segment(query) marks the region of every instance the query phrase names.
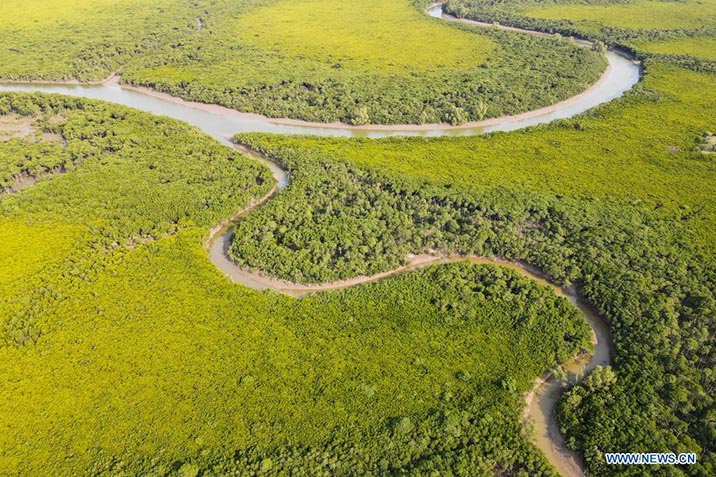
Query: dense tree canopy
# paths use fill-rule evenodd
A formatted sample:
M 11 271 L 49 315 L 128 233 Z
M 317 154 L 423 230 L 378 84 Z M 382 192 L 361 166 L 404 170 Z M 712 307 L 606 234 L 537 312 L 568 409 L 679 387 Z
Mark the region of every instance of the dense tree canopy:
M 378 141 L 240 134 L 236 139 L 276 158 L 291 171 L 292 185 L 268 205 L 239 224 L 230 253 L 240 264 L 296 281 L 325 281 L 397 267 L 407 254 L 436 250 L 448 254 L 463 253 L 496 255 L 531 263 L 563 283 L 573 283 L 611 325 L 618 353 L 607 385 L 593 385 L 597 376 L 571 390 L 561 406 L 561 423 L 569 445 L 585 454 L 590 470 L 597 475 L 640 475 L 655 468 L 605 466 L 602 453 L 618 451 L 697 452 L 699 464 L 670 470 L 675 475 L 710 475 L 714 468 L 714 340 L 716 329 L 716 266 L 713 236 L 716 218 L 713 205 L 715 162 L 701 151 L 716 109 L 713 97 L 702 94 L 716 85 L 714 74 L 700 74 L 651 62 L 646 80 L 626 98 L 578 118 L 521 132 L 460 139 L 392 139 Z

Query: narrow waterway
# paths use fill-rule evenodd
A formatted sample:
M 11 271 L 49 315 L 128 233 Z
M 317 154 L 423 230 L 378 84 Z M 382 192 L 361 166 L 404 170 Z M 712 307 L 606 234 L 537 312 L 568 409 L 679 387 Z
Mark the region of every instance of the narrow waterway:
M 325 136 L 354 136 L 378 138 L 392 136 L 449 136 L 472 135 L 495 131 L 510 131 L 574 116 L 621 96 L 639 81 L 641 72 L 638 64 L 614 51 L 607 51 L 608 68 L 598 82 L 582 93 L 559 103 L 539 110 L 452 127 L 445 125 L 410 125 L 351 127 L 343 124 L 317 124 L 285 119 L 272 119 L 253 114 L 248 114 L 218 106 L 191 102 L 145 89 L 121 86 L 115 74 L 100 84 L 64 84 L 12 83 L 0 84 L 0 91 L 11 91 L 57 93 L 113 102 L 155 114 L 168 116 L 196 126 L 220 141 L 230 144 L 229 137 L 239 132 L 265 132 L 285 134 L 309 134 Z M 299 297 L 318 292 L 338 289 L 376 281 L 435 264 L 467 260 L 474 263 L 488 263 L 511 268 L 554 290 L 557 294 L 566 298 L 581 312 L 592 328 L 595 351 L 591 356 L 578 357 L 563 365 L 571 380 L 599 365 L 609 364 L 613 353 L 608 325 L 579 299 L 575 289 L 558 287 L 548 282 L 537 272 L 521 264 L 483 257 L 439 257 L 428 255 L 412 256 L 408 266 L 368 277 L 360 277 L 340 282 L 317 285 L 294 284 L 243 269 L 230 260 L 227 253 L 236 222 L 266 202 L 290 183 L 287 173 L 271 160 L 252 151 L 240 148 L 242 152 L 267 165 L 277 181 L 277 186 L 267 195 L 255 201 L 235 216 L 212 230 L 207 245 L 211 261 L 235 282 L 257 290 L 269 289 Z M 537 380 L 534 387 L 527 395 L 525 417 L 534 424 L 535 434 L 532 440 L 564 477 L 581 477 L 585 472 L 580 456 L 566 449 L 555 419 L 555 407 L 562 391 L 562 384 L 549 376 Z M 426 12 L 437 18 L 488 27 L 493 25 L 443 15 L 441 4 L 434 4 Z M 544 33 L 499 27 L 540 36 Z M 199 29 L 203 27 L 202 19 L 197 19 Z M 590 42 L 580 42 L 587 48 Z
M 527 265 L 495 258 L 476 256 L 445 257 L 427 254 L 408 256 L 408 265 L 369 276 L 361 276 L 335 282 L 319 284 L 298 284 L 243 268 L 230 259 L 228 253 L 237 223 L 288 185 L 289 176 L 269 159 L 253 151 L 237 146 L 240 151 L 257 159 L 272 165 L 278 185 L 268 194 L 239 212 L 231 219 L 212 230 L 206 245 L 210 258 L 214 265 L 235 283 L 256 290 L 270 290 L 299 298 L 322 292 L 342 289 L 378 281 L 434 265 L 466 261 L 471 263 L 495 265 L 510 268 L 544 286 L 549 286 L 557 295 L 566 299 L 581 313 L 592 329 L 593 353 L 586 356 L 580 355 L 560 366 L 567 372 L 568 383 L 574 384 L 578 378 L 597 366 L 610 364 L 613 351 L 609 326 L 587 304 L 581 301 L 575 287 L 560 287 L 550 282 L 538 271 Z M 563 477 L 580 477 L 584 475 L 584 464 L 580 456 L 566 448 L 556 420 L 556 407 L 563 390 L 563 383 L 550 374 L 535 380 L 534 386 L 525 396 L 526 406 L 523 420 L 533 428 L 534 434 L 528 435 Z

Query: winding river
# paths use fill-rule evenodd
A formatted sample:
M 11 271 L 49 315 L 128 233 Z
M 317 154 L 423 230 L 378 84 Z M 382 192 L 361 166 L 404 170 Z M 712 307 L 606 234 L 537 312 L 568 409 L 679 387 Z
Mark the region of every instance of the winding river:
M 0 83 L 0 91 L 45 92 L 96 99 L 117 103 L 155 114 L 168 116 L 194 125 L 220 141 L 230 145 L 229 137 L 240 132 L 265 132 L 285 134 L 309 134 L 325 136 L 355 136 L 376 138 L 394 136 L 450 136 L 473 135 L 496 131 L 510 131 L 573 116 L 621 96 L 640 80 L 640 65 L 616 51 L 607 51 L 608 68 L 598 82 L 582 93 L 567 100 L 535 111 L 456 126 L 440 124 L 424 125 L 367 126 L 355 127 L 339 123 L 322 124 L 286 119 L 273 119 L 258 115 L 244 113 L 219 106 L 191 102 L 146 89 L 123 86 L 115 74 L 99 84 L 37 83 Z M 270 167 L 278 185 L 267 195 L 257 200 L 234 217 L 212 230 L 207 245 L 212 262 L 235 282 L 254 289 L 270 289 L 297 297 L 323 291 L 344 288 L 374 281 L 435 264 L 466 260 L 475 263 L 489 263 L 511 268 L 554 290 L 557 294 L 567 299 L 581 312 L 592 328 L 595 351 L 591 356 L 579 356 L 564 364 L 571 381 L 596 366 L 610 363 L 613 352 L 608 325 L 582 302 L 573 288 L 561 288 L 550 283 L 538 272 L 525 265 L 482 257 L 447 257 L 420 255 L 409 257 L 409 265 L 369 277 L 358 277 L 346 281 L 317 285 L 301 285 L 287 282 L 242 269 L 228 258 L 227 251 L 237 221 L 263 204 L 289 184 L 289 176 L 277 164 L 255 152 L 238 147 L 243 152 Z M 562 476 L 577 477 L 584 475 L 583 464 L 580 456 L 566 449 L 555 420 L 555 407 L 562 390 L 562 384 L 548 375 L 537 380 L 534 387 L 526 396 L 525 418 L 534 424 L 535 434 L 531 438 Z M 432 4 L 426 11 L 431 17 L 489 27 L 494 25 L 443 15 L 441 4 Z M 538 35 L 543 33 L 498 26 L 503 29 Z M 580 41 L 582 45 L 589 47 L 592 43 Z
M 106 80 L 96 84 L 17 82 L 0 84 L 0 91 L 14 91 L 56 93 L 113 102 L 155 114 L 168 116 L 195 125 L 214 137 L 222 141 L 233 134 L 245 132 L 263 132 L 285 134 L 308 134 L 324 136 L 340 136 L 377 138 L 393 136 L 450 136 L 473 135 L 497 131 L 510 131 L 574 116 L 621 96 L 640 80 L 640 67 L 632 60 L 615 51 L 606 52 L 608 66 L 601 78 L 592 86 L 580 94 L 550 106 L 516 115 L 471 122 L 456 126 L 444 124 L 410 125 L 378 125 L 352 126 L 341 123 L 315 123 L 297 120 L 269 118 L 256 114 L 245 113 L 219 106 L 187 101 L 145 88 L 131 87 L 119 84 L 119 77 L 113 74 Z M 446 20 L 473 24 L 483 27 L 492 25 L 442 15 L 441 4 L 431 5 L 427 11 L 432 17 L 441 17 Z M 542 33 L 506 27 L 499 28 L 537 35 Z M 592 44 L 581 40 L 580 44 L 588 47 Z

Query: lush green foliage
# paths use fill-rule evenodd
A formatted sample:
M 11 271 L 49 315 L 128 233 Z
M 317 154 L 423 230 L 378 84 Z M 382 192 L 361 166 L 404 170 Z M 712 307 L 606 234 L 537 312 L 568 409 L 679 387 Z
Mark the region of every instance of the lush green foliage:
M 49 2 L 42 0 L 5 0 L 3 4 L 3 14 L 0 20 L 0 77 L 13 79 L 85 80 L 98 80 L 104 78 L 137 55 L 170 47 L 163 42 L 168 41 L 174 44 L 196 28 L 200 7 L 192 2 L 178 2 L 171 0 L 56 0 Z
M 208 229 L 272 187 L 268 172 L 184 125 L 100 103 L 48 96 L 0 95 L 0 472 L 18 474 L 553 474 L 522 436 L 518 418 L 530 380 L 585 345 L 586 327 L 562 299 L 504 269 L 463 264 L 436 267 L 365 286 L 297 301 L 232 285 L 212 267 L 202 247 Z M 613 14 L 585 27 L 581 7 L 569 7 L 571 20 L 526 17 L 515 2 L 464 1 L 463 15 L 588 36 L 630 48 L 689 38 L 672 51 L 657 52 L 646 64 L 646 80 L 624 99 L 574 119 L 508 134 L 473 138 L 365 140 L 240 135 L 239 140 L 278 157 L 292 172 L 291 186 L 242 223 L 231 253 L 246 265 L 299 281 L 319 281 L 393 268 L 411 251 L 495 254 L 535 264 L 555 279 L 571 283 L 610 321 L 618 353 L 612 368 L 601 368 L 573 387 L 560 405 L 559 419 L 568 444 L 584 454 L 592 474 L 713 476 L 716 472 L 716 68 L 696 39 L 713 36 L 708 17 L 661 23 L 615 23 Z M 296 56 L 311 53 L 285 39 L 296 33 L 269 23 L 264 28 L 288 35 L 272 51 L 266 38 L 243 38 L 252 48 L 235 50 L 235 31 L 222 21 L 248 21 L 240 15 L 264 4 L 95 2 L 106 10 L 79 22 L 77 9 L 45 18 L 31 1 L 22 25 L 13 3 L 4 19 L 1 69 L 95 78 L 124 64 L 127 78 L 165 78 L 162 87 L 185 96 L 229 104 L 244 93 L 266 111 L 286 111 L 266 98 L 291 98 L 291 115 L 310 117 L 312 107 L 351 113 L 347 120 L 367 121 L 386 113 L 357 101 L 358 93 L 340 107 L 318 101 L 339 95 L 301 71 L 278 89 L 232 91 L 223 81 L 258 59 L 274 62 L 270 70 L 256 68 L 242 76 L 250 84 L 295 71 Z M 318 55 L 303 63 L 315 76 L 380 86 L 380 51 L 353 49 L 345 68 Z M 601 453 L 611 451 L 697 451 L 700 463 L 692 467 L 606 468 Z M 519 91 L 504 78 L 531 78 L 530 69 L 502 77 L 488 60 L 497 51 L 504 57 L 534 42 L 535 68 L 564 57 L 542 53 L 541 47 L 572 47 L 518 36 L 484 33 L 496 45 L 489 54 L 485 74 Z M 433 104 L 425 118 L 456 116 L 459 95 Z M 116 33 L 130 9 L 138 26 L 131 33 Z M 306 16 L 304 3 L 266 6 Z M 45 39 L 75 33 L 76 43 L 58 44 Z M 699 10 L 693 1 L 653 9 Z M 100 26 L 114 31 L 106 43 L 96 44 Z M 590 57 L 572 57 L 589 72 Z M 429 61 L 415 65 L 430 80 Z M 413 97 L 410 82 L 395 81 Z M 24 48 L 58 55 L 32 56 Z
M 62 142 L 33 142 L 25 138 L 16 138 L 3 143 L 0 159 L 1 180 L 6 183 L 13 174 L 41 175 L 49 169 L 58 168 L 76 173 L 52 179 L 52 191 L 47 186 L 48 182 L 39 184 L 26 193 L 6 198 L 0 206 L 2 215 L 7 218 L 22 209 L 27 214 L 45 207 L 66 218 L 73 218 L 91 228 L 98 234 L 94 239 L 103 244 L 138 236 L 160 237 L 183 227 L 188 223 L 207 226 L 216 224 L 261 191 L 268 191 L 273 180 L 267 169 L 243 159 L 192 128 L 177 122 L 102 103 L 55 96 L 0 94 L 0 114 L 36 115 L 35 125 L 43 132 L 62 136 Z M 52 200 L 59 189 L 67 191 L 66 201 Z M 94 210 L 90 220 L 85 220 L 88 210 Z M 108 169 L 106 164 L 119 163 L 116 168 Z M 66 118 L 65 111 L 73 112 Z
M 500 255 L 534 264 L 559 280 L 576 283 L 582 293 L 611 324 L 617 348 L 615 380 L 594 378 L 574 389 L 562 409 L 561 421 L 570 445 L 584 453 L 595 475 L 660 473 L 661 468 L 606 468 L 601 453 L 615 451 L 697 451 L 699 465 L 671 470 L 673 475 L 712 475 L 715 469 L 714 398 L 716 356 L 712 338 L 716 332 L 716 256 L 714 248 L 716 163 L 699 149 L 716 116 L 716 98 L 703 92 L 716 89 L 716 77 L 650 63 L 646 80 L 625 98 L 577 118 L 520 132 L 468 138 L 357 140 L 251 135 L 238 136 L 238 140 L 274 155 L 292 169 L 293 185 L 244 224 L 231 252 L 243 262 L 287 277 L 318 281 L 335 273 L 364 273 L 375 263 L 393 267 L 407 251 L 417 253 L 429 248 Z M 286 254 L 283 249 L 298 244 L 298 253 Z
M 350 62 L 344 67 L 332 56 L 312 65 L 308 59 L 271 53 L 255 64 L 249 63 L 239 68 L 229 59 L 215 67 L 200 65 L 182 70 L 173 66 L 131 71 L 127 67 L 124 77 L 130 82 L 191 99 L 220 104 L 244 111 L 257 112 L 274 117 L 287 117 L 326 122 L 338 120 L 355 125 L 370 123 L 459 123 L 521 112 L 552 104 L 584 90 L 600 76 L 605 61 L 595 53 L 565 41 L 488 30 L 478 32 L 501 46 L 486 61 L 461 68 L 442 67 L 438 62 L 430 71 L 401 68 L 402 74 L 391 69 L 375 71 L 352 68 Z M 232 56 L 245 55 L 253 49 L 226 50 Z
M 142 114 L 130 109 L 63 97 L 0 94 L 0 114 L 30 115 L 39 131 L 61 136 L 62 141 L 48 143 L 20 137 L 0 143 L 0 168 L 3 184 L 11 183 L 13 177 L 24 176 L 41 181 L 22 193 L 5 196 L 0 203 L 0 211 L 5 227 L 22 229 L 22 224 L 37 224 L 41 230 L 59 228 L 62 236 L 82 230 L 97 251 L 105 251 L 121 244 L 130 245 L 162 237 L 189 226 L 209 226 L 217 223 L 260 193 L 268 190 L 273 180 L 266 169 L 244 159 L 194 130 L 178 122 Z M 36 339 L 41 332 L 35 321 L 45 315 L 42 307 L 27 308 L 26 296 L 13 301 L 17 305 L 4 313 L 1 342 L 7 345 Z M 24 261 L 18 257 L 13 260 L 8 277 L 24 278 Z M 10 240 L 2 242 L 8 254 L 15 249 Z M 47 239 L 49 251 L 62 244 Z M 51 170 L 65 174 L 44 175 Z M 80 268 L 75 272 L 82 276 L 87 273 Z M 9 291 L 4 297 L 14 296 Z
M 619 2 L 609 1 L 597 2 L 597 4 L 580 4 L 568 2 L 559 2 L 555 4 L 523 9 L 524 15 L 549 20 L 566 20 L 576 24 L 588 31 L 595 32 L 606 27 L 630 30 L 660 29 L 664 30 L 710 28 L 716 28 L 716 1 L 712 0 L 668 1 L 639 0 Z
M 37 131 L 62 137 L 48 145 L 47 160 L 64 166 L 64 174 L 39 177 L 38 184 L 0 198 L 0 473 L 34 475 L 212 475 L 356 475 L 393 473 L 487 475 L 495 469 L 539 475 L 555 475 L 541 456 L 524 438 L 519 420 L 523 393 L 540 374 L 588 345 L 588 328 L 571 305 L 547 289 L 507 269 L 466 264 L 441 265 L 373 284 L 299 300 L 247 290 L 220 276 L 203 247 L 208 229 L 272 187 L 268 170 L 180 123 L 107 104 L 57 96 L 1 94 L 0 115 L 28 117 Z M 35 167 L 34 148 L 44 141 L 36 136 L 0 142 L 0 164 L 27 173 L 43 173 Z
M 689 231 L 700 234 L 698 240 L 710 248 L 712 197 L 716 192 L 712 179 L 716 164 L 698 152 L 705 133 L 713 130 L 716 98 L 704 93 L 713 89 L 715 76 L 693 73 L 655 64 L 647 67 L 648 77 L 615 105 L 606 105 L 576 118 L 512 133 L 458 138 L 368 140 L 242 135 L 239 140 L 261 147 L 311 149 L 294 153 L 297 161 L 309 154 L 326 159 L 338 157 L 380 173 L 390 173 L 391 177 L 406 177 L 444 186 L 448 195 L 452 187 L 503 190 L 508 194 L 517 191 L 573 197 L 600 204 L 610 199 L 623 203 L 634 203 L 644 210 L 666 215 L 704 208 L 689 224 Z
M 276 158 L 290 171 L 291 183 L 279 196 L 238 224 L 229 253 L 236 262 L 248 268 L 267 270 L 280 277 L 294 282 L 319 283 L 378 273 L 404 264 L 408 254 L 437 250 L 444 254 L 493 254 L 505 256 L 522 256 L 529 241 L 541 241 L 551 232 L 564 233 L 558 225 L 556 230 L 548 211 L 553 205 L 548 201 L 538 202 L 526 195 L 520 197 L 528 207 L 516 201 L 515 192 L 497 191 L 479 196 L 450 186 L 421 184 L 412 179 L 399 179 L 311 153 L 316 143 L 307 138 L 289 138 L 250 135 L 236 137 L 240 141 Z M 318 148 L 331 145 L 332 141 L 317 140 Z M 290 143 L 290 148 L 271 146 L 274 141 L 279 144 Z M 296 153 L 294 148 L 303 141 L 306 145 Z M 522 229 L 525 235 L 515 236 L 513 231 Z
M 392 70 L 394 75 L 405 69 L 418 72 L 433 71 L 448 68 L 463 68 L 483 64 L 498 45 L 486 37 L 448 28 L 440 22 L 426 20 L 425 15 L 407 2 L 397 2 L 381 0 L 366 0 L 359 3 L 347 3 L 340 0 L 295 0 L 280 2 L 250 11 L 238 19 L 236 27 L 241 42 L 265 50 L 274 50 L 293 57 L 335 62 L 336 66 L 368 72 L 372 70 Z
M 52 4 L 63 8 L 62 14 L 42 16 L 40 2 L 7 0 L 0 23 L 0 77 L 34 79 L 100 79 L 121 68 L 123 82 L 149 87 L 181 97 L 275 117 L 287 117 L 324 122 L 339 121 L 354 124 L 379 123 L 458 123 L 532 110 L 575 95 L 597 80 L 606 64 L 600 55 L 563 41 L 475 29 L 431 19 L 407 0 L 375 0 L 348 3 L 335 0 L 308 1 L 230 0 L 185 2 L 138 0 L 113 3 L 102 0 L 62 0 Z
M 0 162 L 0 192 L 13 192 L 35 181 L 37 177 L 54 171 L 59 173 L 64 170 L 71 160 L 69 156 L 61 153 L 62 147 L 58 142 L 59 136 L 52 132 L 52 127 L 48 124 L 46 119 L 40 120 L 25 116 L 6 115 L 1 117 L 4 135 L 0 139 L 7 142 L 4 147 L 6 153 Z M 45 122 L 44 132 L 39 128 L 38 124 Z M 54 120 L 62 120 L 58 118 Z
M 716 37 L 716 2 L 712 0 L 668 0 L 664 1 L 632 0 L 449 0 L 445 9 L 458 16 L 498 22 L 533 29 L 595 39 L 629 51 L 642 58 L 657 55 L 676 64 L 701 71 L 716 71 L 716 63 L 709 51 L 709 38 Z M 693 56 L 700 57 L 701 61 L 694 61 Z
M 671 55 L 685 55 L 692 56 L 709 60 L 716 60 L 716 38 L 708 37 L 683 37 L 658 41 L 635 41 L 630 44 L 637 49 L 651 53 Z

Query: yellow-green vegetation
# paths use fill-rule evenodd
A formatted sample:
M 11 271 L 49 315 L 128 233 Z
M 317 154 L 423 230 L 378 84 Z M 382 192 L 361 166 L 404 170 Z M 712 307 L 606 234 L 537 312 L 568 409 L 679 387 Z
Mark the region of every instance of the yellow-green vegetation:
M 298 300 L 235 286 L 212 266 L 203 247 L 209 229 L 273 187 L 268 170 L 180 123 L 97 102 L 46 95 L 0 94 L 0 122 L 5 130 L 0 147 L 0 473 L 35 475 L 555 475 L 544 459 L 525 439 L 519 422 L 525 393 L 535 377 L 587 345 L 588 328 L 571 307 L 547 289 L 502 268 L 457 264 L 435 267 L 367 285 Z M 242 135 L 236 139 L 276 158 L 290 171 L 291 185 L 240 222 L 229 254 L 243 265 L 295 281 L 316 282 L 387 270 L 420 251 L 497 255 L 534 265 L 559 282 L 573 284 L 610 324 L 616 348 L 612 372 L 591 375 L 566 392 L 557 413 L 566 444 L 584 454 L 590 475 L 716 475 L 716 346 L 716 162 L 713 155 L 716 108 L 714 63 L 685 50 L 646 56 L 644 81 L 625 97 L 579 117 L 518 132 L 465 138 L 371 140 Z M 65 65 L 44 69 L 38 55 L 48 51 L 33 27 L 4 47 L 0 71 L 32 66 L 40 71 L 104 71 L 121 63 L 128 78 L 211 102 L 256 101 L 277 114 L 307 115 L 336 106 L 326 98 L 351 98 L 333 110 L 361 105 L 353 121 L 383 117 L 394 101 L 442 94 L 433 80 L 452 90 L 452 76 L 433 76 L 416 61 L 417 79 L 431 86 L 421 93 L 401 77 L 383 76 L 376 47 L 351 52 L 351 61 L 338 56 L 335 42 L 321 54 L 259 37 L 245 39 L 252 48 L 237 48 L 236 28 L 255 7 L 306 15 L 306 3 L 197 2 L 144 16 L 137 4 L 119 4 L 118 9 L 137 9 L 136 24 L 159 22 L 125 36 L 128 48 L 96 43 L 97 34 L 77 36 L 80 45 L 67 42 Z M 514 88 L 502 110 L 519 110 L 555 88 L 521 86 L 546 64 L 563 63 L 546 81 L 561 86 L 585 81 L 586 75 L 559 83 L 560 71 L 587 71 L 592 57 L 555 39 L 531 39 L 491 31 L 484 33 L 493 43 L 477 93 L 488 96 Z M 664 2 L 665 6 L 696 15 L 671 26 L 663 18 L 622 27 L 608 20 L 591 30 L 572 20 L 549 20 L 516 15 L 525 2 L 481 0 L 450 1 L 449 11 L 571 34 L 589 34 L 615 45 L 712 36 L 710 3 Z M 606 466 L 603 452 L 697 452 L 697 465 L 671 468 Z M 440 103 L 415 102 L 409 116 L 466 118 L 459 101 L 465 91 Z M 386 97 L 345 86 L 359 83 L 374 86 L 387 77 L 396 85 Z M 238 90 L 225 82 L 244 66 L 255 89 Z M 42 24 L 47 38 L 64 38 L 63 26 Z M 502 74 L 489 57 L 497 51 L 506 66 Z M 453 28 L 415 15 L 428 28 Z M 22 46 L 38 46 L 35 53 L 8 53 Z M 459 82 L 472 85 L 475 77 L 466 73 Z M 267 20 L 266 35 L 280 27 Z M 92 20 L 72 28 L 94 28 Z
M 700 151 L 712 136 L 716 114 L 716 97 L 703 92 L 716 90 L 716 74 L 699 73 L 651 61 L 644 81 L 625 97 L 579 117 L 518 132 L 465 138 L 360 140 L 239 134 L 237 140 L 278 158 L 291 172 L 292 183 L 283 193 L 240 223 L 229 253 L 243 265 L 299 281 L 322 281 L 395 267 L 410 253 L 438 250 L 447 253 L 496 255 L 533 264 L 559 281 L 573 283 L 611 324 L 617 350 L 614 380 L 590 379 L 570 390 L 560 406 L 560 423 L 568 445 L 583 453 L 593 475 L 633 475 L 634 469 L 607 467 L 602 453 L 617 450 L 679 449 L 698 453 L 699 465 L 675 469 L 675 475 L 713 475 L 716 464 L 713 427 L 716 354 L 712 337 L 716 331 L 716 205 L 716 160 Z M 637 468 L 637 475 L 647 474 L 653 469 Z
M 3 221 L 0 227 L 0 241 L 3 245 L 2 250 L 3 260 L 0 264 L 0 288 L 4 298 L 18 296 L 20 290 L 18 286 L 32 277 L 37 275 L 43 270 L 51 267 L 70 253 L 74 243 L 78 242 L 82 232 L 81 228 L 62 224 L 58 225 L 29 226 L 25 223 L 17 221 Z M 25 236 L 24 240 L 16 240 L 20 236 Z M 54 237 L 56 240 L 47 240 L 47 237 Z
M 300 0 L 279 2 L 271 6 L 253 10 L 239 19 L 236 29 L 244 43 L 290 55 L 327 61 L 354 68 L 404 70 L 441 70 L 447 68 L 462 68 L 479 65 L 495 53 L 496 43 L 488 37 L 453 28 L 436 21 L 427 21 L 424 14 L 407 2 L 394 2 L 382 0 L 369 0 L 358 2 L 347 2 L 339 0 Z
M 9 0 L 3 2 L 3 14 L 0 20 L 0 77 L 12 79 L 85 80 L 100 80 L 116 70 L 133 55 L 160 47 L 160 32 L 166 32 L 189 29 L 191 22 L 196 22 L 192 10 L 171 0 L 54 0 L 50 2 L 39 0 L 20 1 Z
M 357 125 L 372 123 L 459 123 L 521 112 L 552 104 L 582 91 L 597 80 L 605 68 L 605 59 L 595 52 L 565 42 L 454 25 L 426 16 L 421 10 L 425 3 L 406 0 L 373 0 L 366 2 L 263 0 L 198 0 L 190 3 L 167 0 L 135 0 L 119 2 L 100 0 L 61 0 L 53 3 L 48 12 L 42 11 L 43 2 L 5 1 L 0 19 L 0 78 L 19 80 L 99 80 L 118 70 L 124 82 L 152 88 L 189 99 L 267 115 L 325 122 L 340 121 Z
M 449 0 L 445 7 L 447 11 L 461 17 L 475 18 L 484 21 L 491 21 L 570 36 L 580 36 L 596 40 L 629 52 L 641 60 L 657 56 L 663 61 L 697 71 L 716 72 L 716 60 L 714 56 L 716 32 L 716 0 L 668 0 L 660 1 L 638 0 L 593 0 L 585 3 L 569 0 L 504 0 L 497 2 L 490 0 Z
M 37 27 L 51 27 L 61 24 L 70 28 L 79 26 L 80 19 L 92 17 L 99 21 L 110 21 L 113 6 L 136 8 L 147 2 L 140 0 L 57 0 L 49 3 L 43 0 L 28 0 L 24 2 L 6 2 L 3 12 L 5 14 L 4 23 L 10 27 L 19 30 L 31 30 Z
M 716 27 L 716 0 L 707 0 L 665 1 L 639 0 L 633 2 L 619 3 L 607 3 L 594 5 L 584 4 L 562 4 L 525 8 L 521 13 L 531 17 L 552 20 L 568 20 L 588 30 L 597 31 L 605 27 L 612 27 L 628 29 L 693 29 L 707 27 Z
M 210 263 L 204 244 L 209 228 L 268 191 L 273 184 L 267 169 L 180 123 L 104 103 L 47 95 L 0 94 L 0 116 L 27 117 L 40 130 L 62 136 L 62 144 L 51 143 L 45 155 L 64 170 L 50 178 L 34 167 L 33 151 L 43 142 L 19 137 L 0 143 L 2 174 L 37 173 L 39 182 L 19 192 L 0 196 L 0 415 L 0 474 L 25 475 L 354 475 L 397 473 L 488 473 L 497 467 L 511 473 L 552 476 L 554 472 L 523 436 L 519 420 L 524 391 L 545 371 L 588 345 L 588 327 L 571 305 L 548 289 L 503 268 L 461 264 L 436 267 L 365 286 L 298 300 L 271 293 L 254 292 L 233 284 Z
M 673 55 L 686 55 L 711 60 L 716 60 L 716 38 L 708 37 L 687 37 L 657 41 L 636 41 L 630 43 L 636 49 L 651 53 Z

